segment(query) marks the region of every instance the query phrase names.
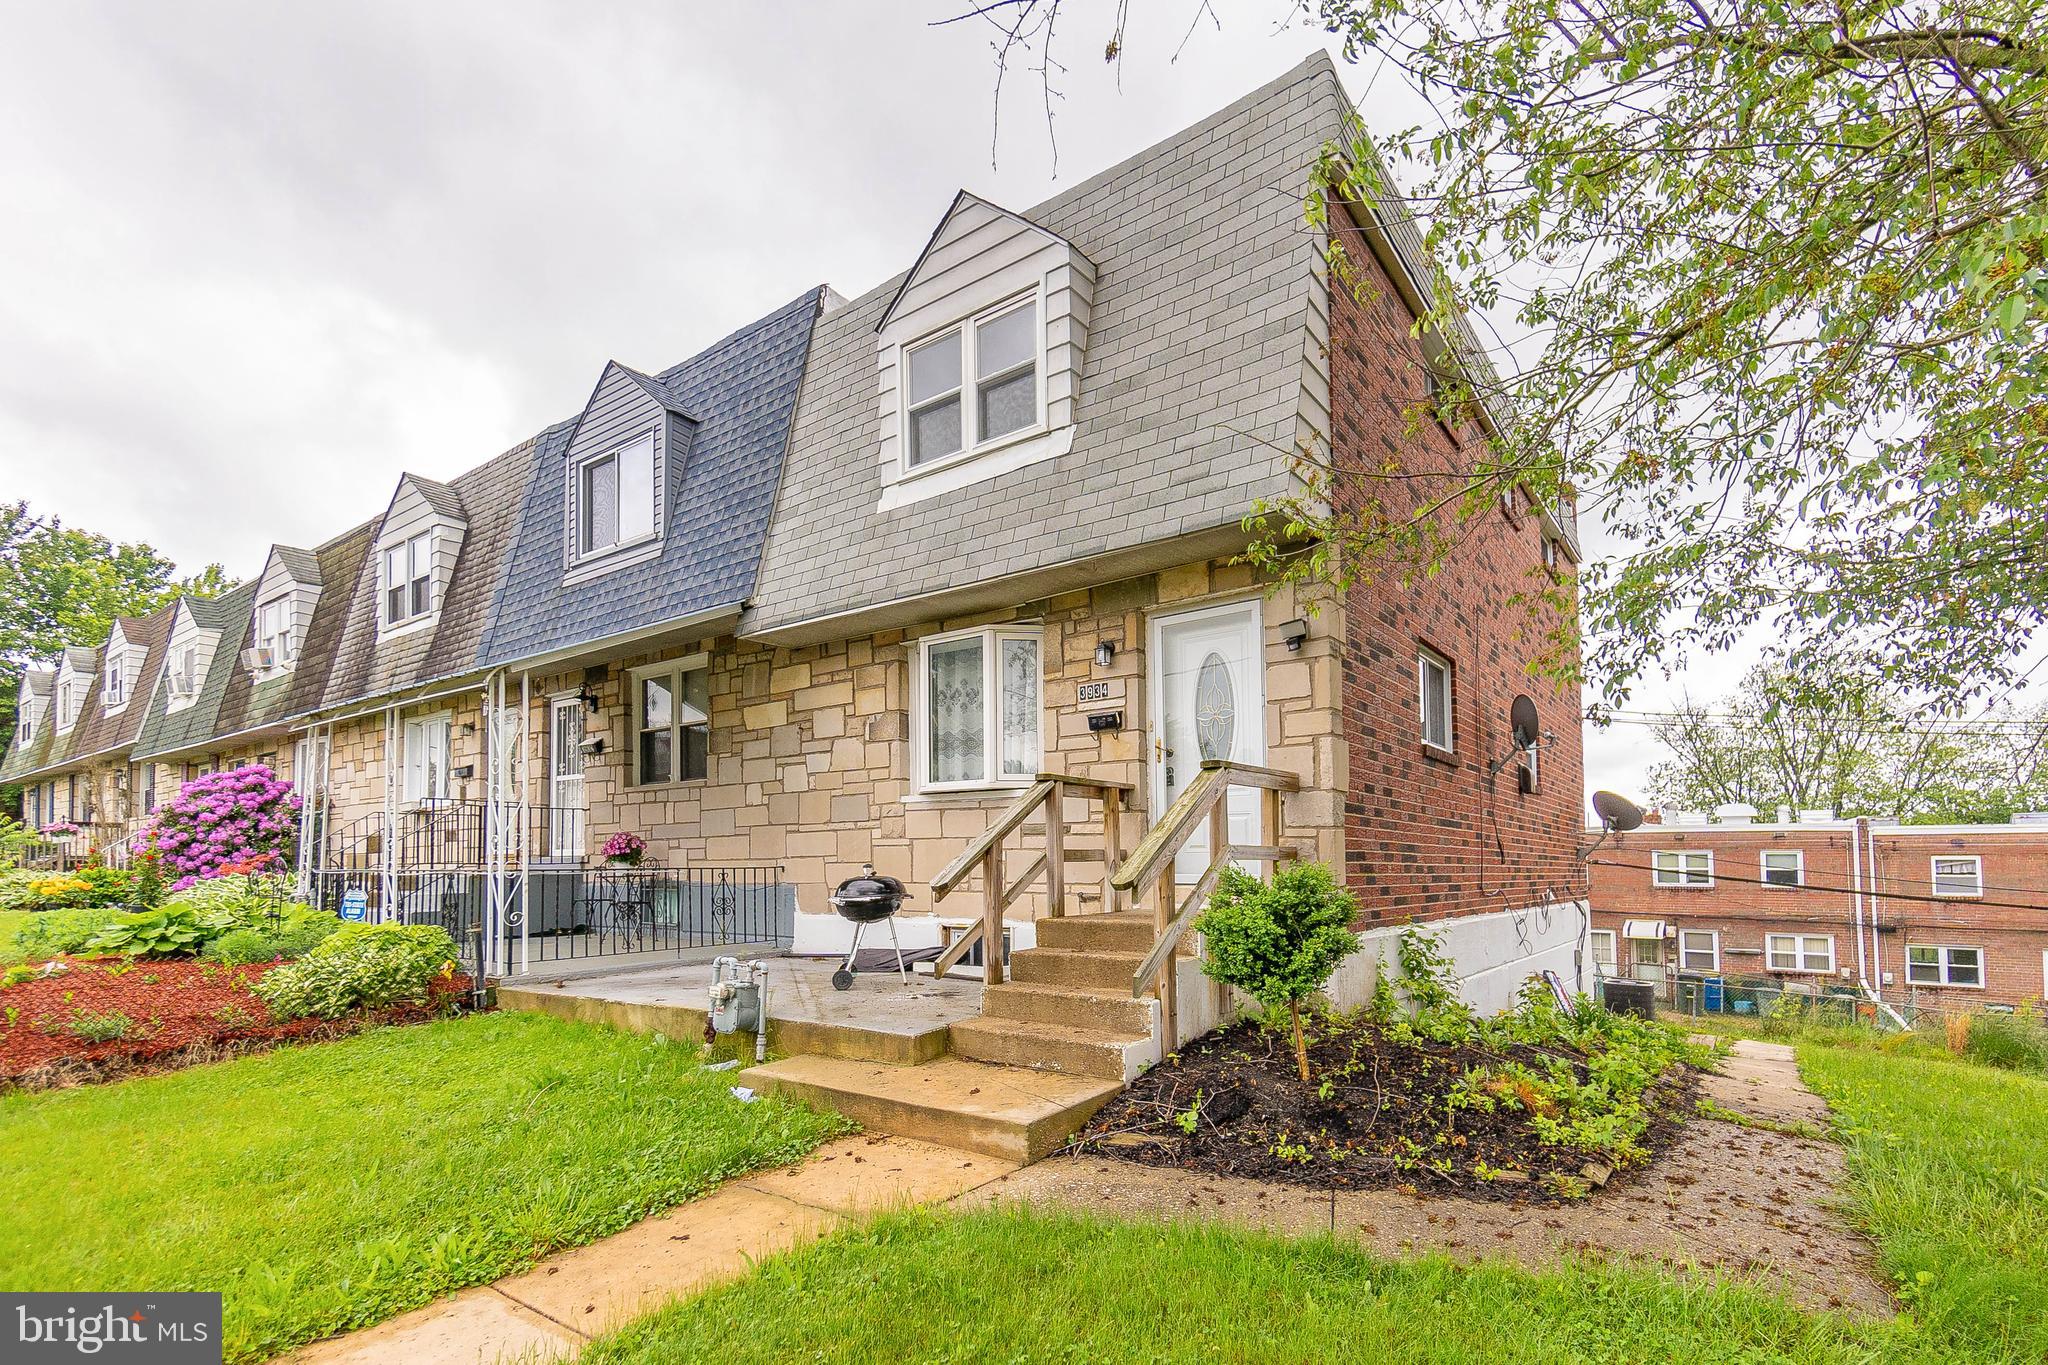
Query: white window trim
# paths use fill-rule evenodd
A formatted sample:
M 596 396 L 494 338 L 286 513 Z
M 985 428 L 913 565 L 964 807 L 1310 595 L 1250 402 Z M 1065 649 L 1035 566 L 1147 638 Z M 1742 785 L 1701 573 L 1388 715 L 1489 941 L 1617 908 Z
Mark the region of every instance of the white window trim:
M 69 733 L 76 725 L 82 706 L 77 690 L 78 682 L 76 676 L 68 676 L 58 681 L 53 698 L 53 708 L 56 732 L 60 735 Z
M 1715 883 L 1714 855 L 1712 850 L 1687 849 L 1659 849 L 1652 852 L 1652 886 L 1659 889 L 1703 890 L 1712 888 Z M 1706 861 L 1706 879 L 1702 881 L 1691 880 L 1688 876 L 1682 859 L 1704 857 Z M 1670 879 L 1657 861 L 1667 856 L 1681 859 L 1681 864 Z
M 1985 990 L 1986 954 L 1981 946 L 1966 944 L 1939 944 L 1919 943 L 1907 945 L 1905 954 L 1906 984 L 1916 986 Z M 1958 951 L 1969 951 L 1976 954 L 1978 980 L 1974 982 L 1957 982 L 1952 979 L 1953 966 L 1952 954 Z M 1935 951 L 1938 955 L 1935 965 L 1938 979 L 1933 981 L 1917 980 L 1913 975 L 1912 952 L 1917 949 Z
M 1931 856 L 1929 866 L 1930 871 L 1929 886 L 1931 895 L 1945 898 L 1968 899 L 1982 898 L 1983 892 L 1983 872 L 1982 857 L 1978 855 L 1966 855 L 1948 854 Z M 1966 891 L 1944 891 L 1940 889 L 1939 863 L 1967 861 L 1973 864 L 1975 869 L 1975 887 Z
M 1791 890 L 1805 886 L 1804 849 L 1765 849 L 1759 851 L 1759 881 L 1768 889 Z M 1768 859 L 1772 857 L 1782 857 L 1787 855 L 1793 857 L 1796 861 L 1794 881 L 1790 883 L 1772 882 L 1769 877 Z
M 666 528 L 663 465 L 666 441 L 665 422 L 658 422 L 621 441 L 576 460 L 570 467 L 568 496 L 571 512 L 569 528 L 569 563 L 572 568 L 599 563 L 640 550 L 662 540 Z M 617 458 L 643 441 L 651 442 L 650 491 L 653 500 L 651 532 L 587 550 L 583 548 L 582 528 L 588 509 L 583 493 L 584 471 L 594 464 Z M 624 502 L 621 488 L 620 509 L 623 514 Z
M 129 684 L 130 651 L 126 649 L 110 652 L 103 668 L 102 679 L 102 704 L 103 714 L 110 715 L 117 714 L 124 710 L 131 699 Z M 110 695 L 118 684 L 120 694 L 118 698 Z
M 1683 971 L 1698 971 L 1717 972 L 1721 970 L 1721 952 L 1719 932 L 1714 930 L 1680 929 L 1678 933 L 1677 948 L 1678 968 Z M 1711 957 L 1711 964 L 1703 968 L 1687 963 L 1688 951 L 1698 951 L 1687 947 L 1688 937 L 1704 935 L 1709 939 L 1708 951 Z
M 1603 966 L 1618 969 L 1619 964 L 1618 947 L 1618 931 L 1605 929 L 1590 929 L 1589 934 L 1589 951 L 1593 963 L 1597 969 Z M 1599 952 L 1599 941 L 1604 938 L 1608 942 L 1608 954 L 1604 959 Z
M 268 679 L 289 671 L 295 666 L 298 657 L 296 591 L 289 589 L 282 594 L 257 604 L 254 619 L 254 648 L 264 648 L 267 640 L 282 641 L 282 647 L 273 646 L 273 663 L 268 669 L 254 670 L 257 679 Z M 271 606 L 281 606 L 283 611 L 283 629 L 281 634 L 266 637 L 263 633 L 264 612 Z
M 453 768 L 453 712 L 446 710 L 403 718 L 401 722 L 400 785 L 401 804 L 408 809 L 415 808 L 430 800 L 446 799 L 450 781 L 448 769 Z M 414 770 L 412 748 L 412 735 L 436 724 L 446 727 L 448 738 L 443 752 L 445 761 L 443 770 L 440 774 L 443 792 L 415 795 L 409 789 Z
M 378 556 L 380 634 L 386 637 L 397 635 L 437 619 L 441 605 L 440 594 L 437 590 L 435 562 L 439 545 L 439 533 L 430 529 L 390 544 L 379 545 Z M 401 552 L 406 556 L 408 571 L 412 568 L 412 546 L 425 541 L 427 604 L 426 609 L 395 618 L 388 616 L 391 589 L 389 557 L 393 552 Z M 409 607 L 411 586 L 418 576 L 410 573 L 402 585 Z
M 1765 936 L 1765 970 L 1778 973 L 1819 975 L 1832 974 L 1835 970 L 1836 959 L 1834 937 L 1830 935 L 1791 933 L 1773 933 Z M 1808 965 L 1805 943 L 1809 940 L 1824 941 L 1827 945 L 1827 964 L 1820 967 Z M 1790 941 L 1793 946 L 1792 953 L 1797 965 L 1790 967 L 1780 966 L 1773 960 L 1775 952 L 1773 944 L 1780 941 Z
M 1045 633 L 1041 624 L 979 627 L 921 637 L 915 656 L 916 664 L 912 680 L 911 747 L 913 790 L 922 796 L 1011 790 L 1031 785 L 1044 762 L 1046 710 L 1044 692 L 1046 657 Z M 929 700 L 927 694 L 930 650 L 936 646 L 978 636 L 983 640 L 984 718 L 984 780 L 936 784 L 926 780 L 929 757 Z M 1031 774 L 1006 776 L 1001 773 L 1000 643 L 1006 639 L 1029 640 L 1037 646 L 1039 657 L 1038 688 L 1038 760 Z
M 1047 360 L 1044 286 L 1037 285 L 895 346 L 898 454 L 896 475 L 899 481 L 920 479 L 957 466 L 972 463 L 1008 448 L 1044 435 L 1048 432 Z M 1023 306 L 1034 309 L 1035 418 L 1031 424 L 989 440 L 971 444 L 967 439 L 969 431 L 979 434 L 975 341 L 976 327 Z M 961 334 L 961 383 L 956 392 L 961 403 L 962 449 L 952 454 L 913 464 L 910 419 L 910 353 L 956 330 Z
M 1425 646 L 1419 646 L 1416 652 L 1416 668 L 1418 707 L 1418 733 L 1421 743 L 1429 749 L 1445 754 L 1455 754 L 1455 703 L 1456 699 L 1455 666 L 1447 657 Z M 1425 662 L 1436 665 L 1443 673 L 1442 700 L 1444 716 L 1444 739 L 1441 744 L 1428 736 L 1428 712 L 1430 697 Z
M 653 676 L 674 675 L 709 669 L 709 652 L 699 651 L 688 655 L 638 666 L 628 670 L 628 694 L 625 701 L 627 736 L 623 745 L 626 788 L 636 791 L 653 791 L 705 783 L 710 779 L 712 764 L 707 745 L 706 774 L 695 778 L 673 777 L 664 782 L 640 782 L 639 777 L 639 737 L 641 733 L 642 679 Z M 671 755 L 672 772 L 680 769 L 681 748 L 672 744 Z M 672 705 L 679 710 L 683 701 L 679 687 L 672 697 Z M 672 722 L 671 729 L 678 734 L 683 727 L 680 721 Z M 707 685 L 706 729 L 709 728 L 709 698 Z M 589 776 L 589 759 L 586 755 L 585 778 Z M 552 700 L 549 712 L 549 724 L 553 725 Z

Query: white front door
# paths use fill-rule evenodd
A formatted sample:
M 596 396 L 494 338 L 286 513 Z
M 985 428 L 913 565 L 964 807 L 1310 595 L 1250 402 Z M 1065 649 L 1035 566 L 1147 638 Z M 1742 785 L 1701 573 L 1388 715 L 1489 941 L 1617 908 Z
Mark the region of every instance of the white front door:
M 1253 600 L 1155 617 L 1152 626 L 1153 775 L 1154 819 L 1160 818 L 1211 758 L 1262 765 L 1265 758 L 1263 660 L 1260 602 Z M 1260 844 L 1260 791 L 1234 786 L 1228 796 L 1230 840 L 1240 844 Z M 1196 882 L 1210 863 L 1206 820 L 1184 846 L 1176 862 L 1177 881 Z
M 584 856 L 585 798 L 583 737 L 584 733 L 583 704 L 579 696 L 556 698 L 551 704 L 550 745 L 550 793 L 548 821 L 548 850 L 552 857 L 579 860 Z

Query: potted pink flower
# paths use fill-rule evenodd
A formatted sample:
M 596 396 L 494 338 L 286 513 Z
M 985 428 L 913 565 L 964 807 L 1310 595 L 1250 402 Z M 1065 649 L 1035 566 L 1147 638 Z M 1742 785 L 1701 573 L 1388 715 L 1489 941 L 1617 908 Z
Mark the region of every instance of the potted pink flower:
M 614 866 L 629 867 L 639 866 L 644 858 L 647 846 L 645 840 L 633 832 L 621 831 L 610 836 L 602 847 L 601 852 L 607 864 Z

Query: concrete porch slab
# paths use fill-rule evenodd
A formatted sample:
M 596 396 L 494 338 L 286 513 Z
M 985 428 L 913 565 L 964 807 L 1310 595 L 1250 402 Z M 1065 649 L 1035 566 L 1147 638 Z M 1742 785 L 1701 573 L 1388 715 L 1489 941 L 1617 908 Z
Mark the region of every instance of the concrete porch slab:
M 768 965 L 769 1044 L 776 1052 L 910 1065 L 938 1058 L 948 1052 L 950 1025 L 980 1015 L 982 986 L 977 980 L 912 976 L 906 986 L 894 972 L 862 972 L 843 993 L 830 984 L 837 961 L 757 953 Z M 611 973 L 554 979 L 530 977 L 498 987 L 497 1001 L 502 1008 L 533 1010 L 637 1032 L 693 1039 L 702 1037 L 713 970 L 709 962 L 667 962 L 656 966 L 636 965 Z

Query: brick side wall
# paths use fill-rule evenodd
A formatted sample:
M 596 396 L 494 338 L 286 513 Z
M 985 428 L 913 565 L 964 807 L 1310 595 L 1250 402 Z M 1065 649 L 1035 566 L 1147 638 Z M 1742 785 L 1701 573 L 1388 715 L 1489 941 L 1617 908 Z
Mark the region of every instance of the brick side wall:
M 1870 980 L 1887 1000 L 1934 1008 L 2039 1002 L 2048 986 L 2048 828 L 1961 833 L 1876 830 L 1875 868 L 1863 872 L 1874 894 L 1877 929 L 1873 943 L 1866 904 L 1863 939 Z M 1625 919 L 1659 919 L 1679 928 L 1719 933 L 1722 972 L 1812 981 L 1808 974 L 1772 972 L 1762 952 L 1767 933 L 1795 932 L 1833 936 L 1837 969 L 1828 979 L 1837 986 L 1858 981 L 1850 830 L 1846 827 L 1733 828 L 1708 826 L 1648 826 L 1611 840 L 1591 858 L 1594 927 L 1619 931 Z M 1908 982 L 1907 946 L 1960 946 L 1982 950 L 1983 987 L 1937 987 Z M 1715 882 L 1707 888 L 1653 886 L 1651 869 L 1655 851 L 1711 850 Z M 1984 894 L 1976 898 L 1929 899 L 1932 856 L 1980 856 Z M 1805 883 L 1797 888 L 1761 886 L 1760 855 L 1765 848 L 1802 851 Z M 1676 967 L 1676 943 L 1668 941 L 1661 956 Z
M 1442 573 L 1407 587 L 1390 578 L 1356 583 L 1344 602 L 1343 721 L 1350 749 L 1345 804 L 1347 879 L 1374 921 L 1425 920 L 1583 897 L 1584 877 L 1575 864 L 1583 796 L 1579 697 L 1576 685 L 1558 686 L 1529 672 L 1549 624 L 1540 611 L 1508 600 L 1544 585 L 1540 519 L 1522 505 L 1513 515 L 1491 510 L 1465 527 L 1464 541 Z M 1407 409 L 1423 397 L 1422 352 L 1408 332 L 1413 320 L 1354 229 L 1346 228 L 1342 239 L 1368 290 L 1364 300 L 1333 284 L 1331 319 L 1332 440 L 1345 495 L 1377 497 L 1390 515 L 1405 515 L 1447 484 L 1415 473 L 1459 468 L 1461 456 L 1448 435 L 1433 421 L 1411 434 Z M 1426 752 L 1419 738 L 1417 648 L 1430 648 L 1453 663 L 1454 753 Z M 1486 768 L 1511 748 L 1508 708 L 1516 693 L 1528 693 L 1557 742 L 1540 753 L 1538 791 L 1521 793 L 1514 763 L 1492 776 Z

